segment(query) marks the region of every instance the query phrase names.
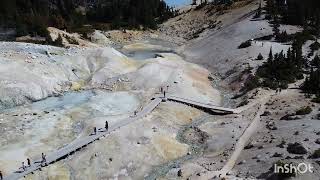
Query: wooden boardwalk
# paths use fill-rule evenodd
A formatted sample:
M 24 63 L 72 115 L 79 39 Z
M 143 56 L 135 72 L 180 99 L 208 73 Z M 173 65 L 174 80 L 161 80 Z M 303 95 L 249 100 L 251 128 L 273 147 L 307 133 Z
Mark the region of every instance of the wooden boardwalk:
M 202 108 L 220 112 L 221 113 L 231 114 L 234 113 L 238 113 L 237 110 L 233 109 L 216 106 L 209 103 L 204 103 L 189 99 L 170 95 L 167 95 L 166 98 L 159 96 L 156 97 L 139 112 L 134 116 L 124 119 L 112 126 L 107 131 L 103 128 L 98 130 L 96 134 L 93 134 L 89 136 L 77 139 L 69 144 L 61 148 L 54 152 L 47 154 L 46 161 L 48 165 L 60 160 L 79 150 L 84 147 L 97 140 L 108 135 L 113 131 L 117 129 L 135 121 L 142 118 L 152 112 L 163 100 L 167 100 L 174 101 Z M 23 171 L 20 169 L 13 173 L 3 178 L 3 180 L 16 180 L 21 178 L 42 168 L 41 165 L 41 159 L 35 159 L 30 167 L 28 167 Z
M 137 120 L 144 117 L 154 110 L 161 102 L 163 100 L 160 98 L 155 98 L 148 104 L 139 112 L 134 116 L 127 118 L 123 120 L 111 127 L 110 126 L 108 131 L 106 131 L 103 127 L 102 131 L 99 131 L 95 134 L 79 139 L 78 139 L 63 147 L 54 152 L 47 154 L 46 160 L 47 164 L 50 164 L 60 160 L 77 151 L 100 138 L 105 136 L 109 134 L 113 131 Z M 25 171 L 23 171 L 20 169 L 17 171 L 8 176 L 4 177 L 4 179 L 2 180 L 16 180 L 22 178 L 27 175 L 41 169 L 41 159 L 37 159 L 32 161 L 32 162 L 36 162 L 31 165 L 31 167 L 27 167 Z
M 174 101 L 187 104 L 190 105 L 196 106 L 201 108 L 208 109 L 214 111 L 216 111 L 220 113 L 232 114 L 236 114 L 239 112 L 235 109 L 221 107 L 208 103 L 204 103 L 189 99 L 181 97 L 174 96 L 170 95 L 167 95 L 166 98 L 168 100 Z

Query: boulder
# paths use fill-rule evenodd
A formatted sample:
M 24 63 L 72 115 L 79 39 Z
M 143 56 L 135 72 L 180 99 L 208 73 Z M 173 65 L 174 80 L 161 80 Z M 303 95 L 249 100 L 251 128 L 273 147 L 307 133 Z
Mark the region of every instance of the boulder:
M 178 178 L 179 177 L 182 177 L 182 170 L 180 168 L 177 173 Z
M 306 154 L 308 153 L 307 149 L 300 143 L 296 142 L 294 143 L 289 143 L 287 149 L 288 152 L 292 154 Z

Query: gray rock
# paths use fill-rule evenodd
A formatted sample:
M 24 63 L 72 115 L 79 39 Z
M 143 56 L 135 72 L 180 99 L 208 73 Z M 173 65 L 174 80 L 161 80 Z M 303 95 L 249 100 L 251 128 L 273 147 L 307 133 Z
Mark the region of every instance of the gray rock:
M 246 160 L 243 160 L 238 163 L 239 165 L 244 164 L 246 164 Z
M 271 157 L 282 157 L 284 155 L 281 153 L 275 152 L 273 156 Z
M 288 144 L 287 151 L 292 154 L 307 154 L 308 151 L 307 150 L 301 143 L 295 142 L 296 143 L 292 143 Z

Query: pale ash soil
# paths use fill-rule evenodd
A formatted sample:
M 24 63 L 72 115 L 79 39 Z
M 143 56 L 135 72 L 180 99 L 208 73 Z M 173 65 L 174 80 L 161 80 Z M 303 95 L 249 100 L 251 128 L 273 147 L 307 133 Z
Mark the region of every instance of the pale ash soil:
M 103 127 L 106 120 L 112 125 L 133 114 L 134 110 L 139 110 L 159 91 L 159 87 L 170 84 L 170 94 L 189 97 L 199 101 L 221 105 L 221 93 L 212 87 L 208 77 L 210 73 L 205 69 L 195 64 L 186 62 L 179 56 L 170 52 L 160 53 L 158 57 L 154 57 L 139 61 L 129 58 L 113 48 L 100 46 L 93 47 L 87 41 L 85 46 L 73 46 L 67 49 L 32 44 L 9 42 L 1 42 L 0 73 L 1 110 L 0 117 L 1 146 L 0 151 L 0 168 L 5 176 L 10 173 L 16 171 L 27 158 L 39 158 L 42 152 L 51 152 L 78 138 L 89 135 L 95 127 Z M 181 127 L 190 123 L 204 113 L 194 108 L 189 108 L 184 105 L 168 102 L 163 104 L 148 116 L 116 131 L 109 137 L 96 142 L 80 151 L 27 177 L 27 179 L 110 179 L 115 178 L 142 179 L 148 176 L 154 167 L 178 158 L 190 153 L 189 145 L 178 141 L 176 137 Z M 138 48 L 156 51 L 161 51 L 162 47 L 139 43 L 127 46 L 126 50 Z
M 192 40 L 169 37 L 180 33 L 176 30 L 189 31 L 183 26 L 166 30 L 166 22 L 162 28 L 162 32 L 153 32 L 147 37 L 156 38 L 164 38 L 183 45 L 177 48 L 150 45 L 143 35 L 136 32 L 123 33 L 118 31 L 106 33 L 100 31 L 93 34 L 92 42 L 81 40 L 76 34 L 72 35 L 51 28 L 53 34 L 62 33 L 79 41 L 81 46 L 69 44 L 64 40 L 69 49 L 21 43 L 1 43 L 0 70 L 0 78 L 1 108 L 12 108 L 1 112 L 0 169 L 6 174 L 17 169 L 27 157 L 38 157 L 43 151 L 50 152 L 74 140 L 90 134 L 94 126 L 102 127 L 106 119 L 112 124 L 132 114 L 134 110 L 139 109 L 163 86 L 176 81 L 168 90 L 173 94 L 192 98 L 203 102 L 229 106 L 219 91 L 212 86 L 234 92 L 242 86 L 240 81 L 233 82 L 241 71 L 249 65 L 255 68 L 264 61 L 253 61 L 260 51 L 266 58 L 271 46 L 274 52 L 284 51 L 290 46 L 272 42 L 255 42 L 252 47 L 240 50 L 236 48 L 241 42 L 272 33 L 267 21 L 251 21 L 252 11 L 257 8 L 257 0 L 243 7 L 239 6 L 220 15 L 212 16 L 214 20 L 221 21 L 215 28 L 209 30 L 206 24 L 196 24 L 198 29 L 205 26 L 205 30 Z M 108 137 L 97 141 L 76 153 L 25 178 L 28 179 L 211 179 L 222 174 L 228 179 L 256 179 L 263 174 L 268 175 L 268 169 L 279 159 L 297 162 L 306 161 L 315 165 L 315 173 L 296 177 L 302 179 L 316 179 L 319 175 L 319 166 L 316 160 L 307 157 L 319 147 L 315 142 L 318 137 L 319 120 L 314 119 L 319 112 L 319 105 L 312 103 L 296 90 L 283 91 L 277 95 L 271 90 L 258 89 L 247 94 L 249 104 L 243 107 L 240 114 L 223 116 L 206 113 L 186 105 L 170 102 L 163 103 L 151 114 L 114 132 Z M 309 104 L 314 111 L 310 114 L 291 121 L 278 120 L 283 116 Z M 288 143 L 301 142 L 308 152 L 300 158 L 286 151 Z M 128 57 L 113 48 L 105 47 L 113 42 L 124 45 L 120 50 L 129 55 L 138 51 L 152 52 L 154 54 L 142 54 L 142 60 L 133 60 L 136 56 Z M 184 15 L 188 18 L 187 24 L 192 24 L 192 16 Z M 282 148 L 276 147 L 282 140 L 286 142 Z M 250 142 L 254 145 L 250 148 L 242 147 Z M 290 28 L 293 33 L 300 28 L 288 27 L 281 28 Z M 184 18 L 170 22 L 179 21 L 184 24 Z M 260 116 L 263 111 L 268 112 L 266 116 Z M 268 96 L 267 102 L 262 101 Z M 210 81 L 209 76 L 215 80 Z
M 190 159 L 177 160 L 175 165 L 162 175 L 162 179 L 218 179 L 220 174 L 227 179 L 265 179 L 273 175 L 270 169 L 277 161 L 300 163 L 311 163 L 315 172 L 297 176 L 292 179 L 318 179 L 320 172 L 319 159 L 313 159 L 309 157 L 314 151 L 320 148 L 318 143 L 320 122 L 317 117 L 320 113 L 318 104 L 313 103 L 297 89 L 289 89 L 277 94 L 271 90 L 259 90 L 258 96 L 255 89 L 243 97 L 250 101 L 261 101 L 267 94 L 271 95 L 267 102 L 258 104 L 246 110 L 239 116 L 211 116 L 200 119 L 195 128 L 199 128 L 201 132 L 208 135 L 202 145 L 202 154 Z M 207 20 L 211 18 L 222 22 L 214 29 L 207 28 L 194 39 L 188 41 L 184 39 L 183 45 L 177 49 L 188 61 L 193 62 L 209 69 L 218 83 L 219 88 L 235 93 L 241 88 L 244 78 L 241 72 L 248 67 L 252 67 L 254 72 L 256 68 L 264 62 L 254 60 L 260 52 L 266 60 L 271 47 L 274 53 L 282 51 L 286 52 L 290 46 L 271 41 L 253 41 L 251 47 L 243 49 L 238 49 L 239 45 L 245 41 L 272 34 L 272 29 L 266 20 L 253 21 L 254 10 L 258 7 L 258 0 L 215 17 L 202 18 Z M 168 35 L 172 32 L 178 34 L 190 28 L 205 27 L 208 21 L 192 26 L 192 20 L 198 21 L 199 16 L 203 16 L 204 12 L 192 11 L 164 24 L 161 31 Z M 310 106 L 313 111 L 308 115 L 298 116 L 296 120 L 280 120 L 283 116 L 292 113 L 305 106 Z M 261 116 L 256 117 L 259 121 L 255 127 L 252 135 L 245 137 L 244 129 L 252 123 L 257 113 L 262 105 L 265 110 Z M 300 155 L 289 153 L 287 149 L 289 143 L 301 143 L 308 153 Z M 293 34 L 302 28 L 292 26 L 281 26 L 281 29 Z M 310 41 L 303 48 L 304 54 L 308 54 Z M 239 139 L 243 138 L 247 140 L 245 149 Z M 289 86 L 296 88 L 302 83 L 298 82 Z M 283 141 L 286 142 L 281 149 L 278 145 Z M 192 14 L 198 15 L 193 19 Z M 220 145 L 220 148 L 211 148 Z M 183 26 L 184 22 L 188 25 Z M 241 102 L 241 99 L 235 101 Z

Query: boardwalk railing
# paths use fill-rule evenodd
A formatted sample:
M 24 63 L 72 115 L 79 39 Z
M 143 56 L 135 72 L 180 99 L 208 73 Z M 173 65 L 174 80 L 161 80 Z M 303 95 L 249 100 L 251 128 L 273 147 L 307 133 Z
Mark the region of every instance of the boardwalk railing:
M 147 115 L 151 112 L 161 103 L 162 99 L 160 98 L 155 98 L 144 108 L 134 116 L 127 118 L 123 120 L 111 127 L 110 127 L 107 132 L 104 128 L 102 131 L 97 131 L 97 133 L 74 141 L 66 146 L 61 148 L 54 152 L 49 154 L 48 155 L 46 159 L 46 164 L 50 164 L 64 158 L 74 152 L 77 151 L 100 138 L 109 134 L 113 131 L 117 129 L 135 121 Z M 29 167 L 25 167 L 27 168 L 23 171 L 24 170 L 19 170 L 4 178 L 3 180 L 17 180 L 29 174 L 42 168 L 41 163 L 41 159 L 40 159 L 32 161 L 35 162 Z
M 132 116 L 121 121 L 110 127 L 108 130 L 104 129 L 96 132 L 98 133 L 79 139 L 77 139 L 66 146 L 61 148 L 56 151 L 49 154 L 46 159 L 46 165 L 50 164 L 62 159 L 75 152 L 104 136 L 109 135 L 113 131 L 130 123 L 142 118 L 150 113 L 164 100 L 169 100 L 191 105 L 203 108 L 221 112 L 230 114 L 235 113 L 239 113 L 234 109 L 226 108 L 213 105 L 209 103 L 204 103 L 193 100 L 175 96 L 167 95 L 166 98 L 160 96 L 156 97 L 139 112 L 134 116 Z M 41 159 L 33 160 L 34 163 L 29 167 L 24 170 L 19 170 L 3 178 L 3 180 L 16 180 L 21 178 L 42 168 Z
M 207 109 L 224 113 L 231 114 L 236 114 L 239 112 L 235 109 L 221 107 L 208 103 L 199 102 L 195 100 L 185 98 L 176 96 L 169 95 L 165 97 L 167 98 L 166 99 L 173 101 L 174 101 L 191 105 L 199 107 L 206 109 Z

